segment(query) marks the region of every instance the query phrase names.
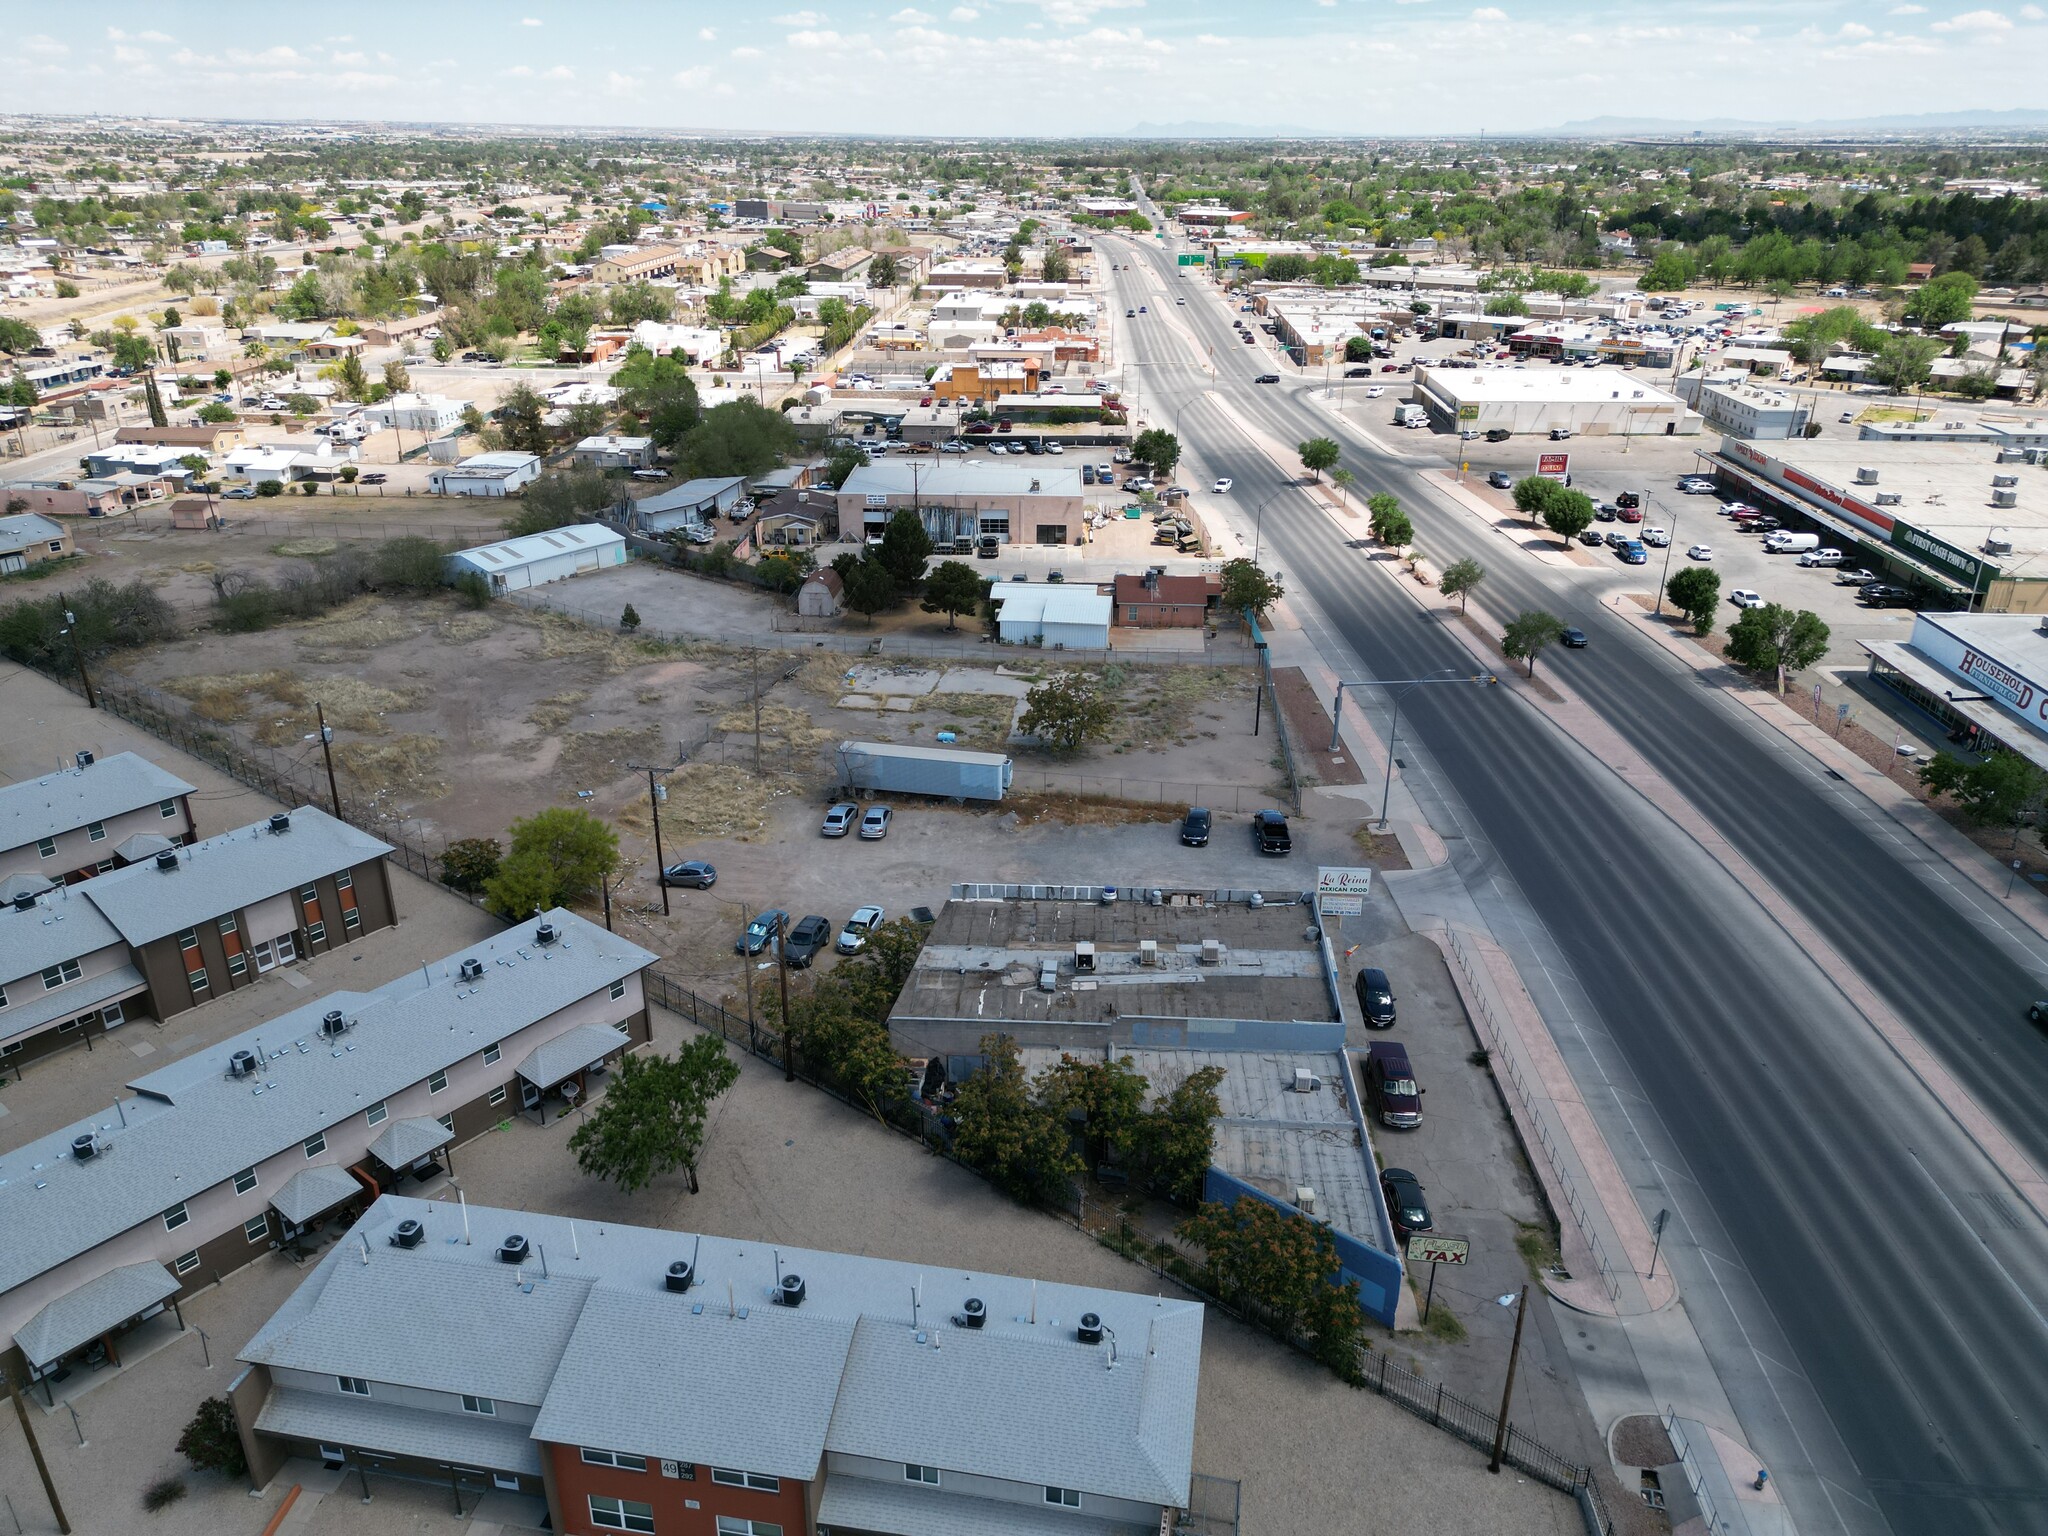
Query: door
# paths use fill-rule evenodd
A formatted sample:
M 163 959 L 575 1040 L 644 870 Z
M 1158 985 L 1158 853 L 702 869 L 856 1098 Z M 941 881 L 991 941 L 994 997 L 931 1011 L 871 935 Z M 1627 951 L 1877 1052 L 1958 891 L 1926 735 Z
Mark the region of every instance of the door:
M 541 1091 L 532 1083 L 523 1079 L 520 1084 L 521 1094 L 521 1104 L 523 1109 L 532 1109 L 540 1104 L 542 1097 Z
M 290 934 L 279 935 L 275 942 L 276 957 L 279 964 L 291 964 L 297 959 L 294 936 Z
M 259 973 L 267 972 L 275 967 L 276 961 L 271 940 L 257 941 L 254 950 L 254 956 Z

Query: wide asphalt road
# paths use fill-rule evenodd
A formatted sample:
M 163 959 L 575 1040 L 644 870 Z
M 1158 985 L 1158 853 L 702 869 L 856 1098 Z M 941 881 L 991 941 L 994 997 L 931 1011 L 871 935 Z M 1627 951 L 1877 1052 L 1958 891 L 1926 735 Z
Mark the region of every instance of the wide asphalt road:
M 1822 973 L 1706 855 L 1531 708 L 1496 691 L 1415 689 L 1403 710 L 1403 741 L 1418 741 L 1469 835 L 1451 846 L 1469 886 L 1508 880 L 1543 924 L 1596 1018 L 1587 1045 L 1639 1103 L 1620 1150 L 1640 1152 L 1700 1245 L 1685 1279 L 1689 1307 L 1745 1424 L 1804 1531 L 2013 1532 L 2048 1531 L 2048 1302 L 2048 1233 Z M 1857 798 L 1601 612 L 1580 581 L 1525 560 L 1469 519 L 1434 506 L 1413 468 L 1293 397 L 1294 385 L 1254 386 L 1271 353 L 1240 344 L 1199 283 L 1178 277 L 1158 249 L 1114 244 L 1125 305 L 1147 303 L 1153 314 L 1125 324 L 1127 356 L 1144 360 L 1145 398 L 1155 423 L 1174 411 L 1210 471 L 1235 478 L 1234 500 L 1249 508 L 1289 483 L 1203 392 L 1214 388 L 1238 415 L 1282 442 L 1337 435 L 1365 489 L 1399 493 L 1438 561 L 1472 553 L 1488 567 L 1486 596 L 1497 608 L 1546 607 L 1589 631 L 1593 649 L 1546 658 L 1778 888 L 1939 1054 L 2027 1152 L 2048 1167 L 2048 1050 L 2019 1013 L 2039 984 L 2011 946 L 1969 915 L 1968 901 L 1909 868 L 1896 835 Z M 1265 550 L 1378 678 L 1471 669 L 1470 654 L 1296 496 L 1282 496 L 1262 520 Z M 1174 326 L 1187 325 L 1218 369 L 1214 385 Z

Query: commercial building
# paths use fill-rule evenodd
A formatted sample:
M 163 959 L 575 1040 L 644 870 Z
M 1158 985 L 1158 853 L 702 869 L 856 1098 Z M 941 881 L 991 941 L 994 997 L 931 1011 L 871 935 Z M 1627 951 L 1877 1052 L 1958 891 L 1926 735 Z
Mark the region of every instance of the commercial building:
M 627 563 L 628 556 L 623 535 L 603 525 L 586 523 L 567 526 L 456 552 L 446 558 L 451 580 L 467 572 L 483 575 L 494 593 L 517 591 L 565 579 L 579 573 Z
M 384 1195 L 240 1352 L 249 1368 L 231 1390 L 254 1485 L 264 1486 L 295 1456 L 370 1478 L 382 1474 L 528 1495 L 525 1524 L 577 1536 L 624 1530 L 671 1536 L 805 1536 L 828 1532 L 955 1536 L 1158 1536 L 1189 1503 L 1204 1310 L 1195 1302 L 798 1248 L 680 1232 Z
M 0 877 L 34 875 L 44 884 L 70 884 L 119 867 L 124 861 L 119 851 L 138 835 L 160 836 L 173 845 L 191 841 L 196 833 L 189 799 L 195 787 L 138 755 L 126 751 L 100 760 L 81 752 L 72 768 L 0 788 Z
M 1048 649 L 1107 649 L 1113 603 L 1111 597 L 1091 584 L 1005 582 L 994 587 L 989 595 L 996 614 L 999 639 L 1006 644 L 1041 645 Z
M 1213 575 L 1170 575 L 1156 566 L 1142 574 L 1120 573 L 1113 580 L 1114 624 L 1127 627 L 1156 628 L 1201 627 L 1220 594 L 1220 581 Z
M 839 529 L 878 537 L 897 508 L 916 508 L 934 540 L 953 549 L 971 548 L 976 538 L 992 538 L 1000 543 L 1079 544 L 1086 532 L 1085 511 L 1079 468 L 1041 457 L 1024 464 L 965 456 L 957 462 L 887 461 L 858 467 L 834 493 Z
M 2001 749 L 2019 754 L 2037 767 L 2048 771 L 2048 631 L 2047 622 L 2030 614 L 1955 613 L 1917 613 L 1907 641 L 1858 641 L 1869 655 L 1869 675 L 1924 711 L 1945 734 L 1959 733 L 1969 750 L 1983 752 Z
M 748 484 L 743 476 L 694 478 L 664 491 L 631 503 L 627 514 L 629 526 L 638 532 L 653 534 L 672 533 L 730 512 L 746 494 Z
M 810 268 L 810 275 L 822 284 L 853 283 L 865 277 L 872 265 L 877 253 L 869 249 L 856 246 L 835 251 L 820 257 Z
M 1834 441 L 1823 439 L 1754 443 L 1724 436 L 1710 465 L 1725 488 L 1803 527 L 1817 530 L 1854 552 L 1857 560 L 1954 605 L 1996 612 L 2048 613 L 2048 448 L 1981 441 Z
M 1806 398 L 1770 388 L 1734 382 L 1706 382 L 1699 387 L 1691 404 L 1701 414 L 1707 427 L 1745 440 L 1803 439 L 1812 411 Z
M 452 432 L 462 424 L 464 402 L 440 395 L 411 392 L 404 392 L 367 407 L 363 413 L 364 420 L 380 428 L 436 437 Z
M 181 848 L 156 830 L 139 831 L 112 847 L 122 866 L 73 888 L 18 882 L 0 916 L 0 1059 L 13 1067 L 94 1038 L 140 1015 L 164 1020 L 245 987 L 271 971 L 396 924 L 395 906 L 384 861 L 390 846 L 309 806 Z
M 429 476 L 429 489 L 434 494 L 453 496 L 505 497 L 539 477 L 541 462 L 537 455 L 517 452 L 494 452 L 470 456 L 451 467 L 433 470 Z
M 684 253 L 674 245 L 609 248 L 592 264 L 591 274 L 594 281 L 605 284 L 628 282 L 673 279 Z
M 654 459 L 654 445 L 651 437 L 605 434 L 580 439 L 572 453 L 574 463 L 603 470 L 616 469 L 638 469 L 651 467 Z
M 985 290 L 1001 290 L 1007 283 L 1007 271 L 1001 261 L 957 259 L 935 263 L 926 279 L 927 285 L 946 289 L 965 288 Z
M 130 1094 L 98 1114 L 0 1156 L 0 1337 L 14 1340 L 0 1365 L 45 1381 L 73 1356 L 136 1325 L 169 1327 L 153 1318 L 164 1300 L 189 1294 L 277 1246 L 295 1248 L 336 1209 L 365 1203 L 409 1175 L 433 1173 L 429 1159 L 520 1112 L 545 1117 L 550 1101 L 587 1097 L 589 1075 L 648 1034 L 640 974 L 654 955 L 558 909 L 366 992 L 336 991 L 129 1082 Z M 360 1337 L 387 1335 L 395 1314 L 360 1326 Z
M 1433 431 L 1506 430 L 1513 433 L 1545 435 L 1560 428 L 1581 436 L 1694 434 L 1701 430 L 1701 417 L 1670 394 L 1622 369 L 1594 367 L 1577 369 L 1419 366 L 1414 375 L 1413 398 L 1426 408 Z
M 49 560 L 66 558 L 76 552 L 69 529 L 39 514 L 22 513 L 0 517 L 0 575 L 20 572 Z
M 939 401 L 961 400 L 979 403 L 991 403 L 1006 395 L 1036 394 L 1044 362 L 1038 355 L 1020 350 L 1011 360 L 939 364 L 925 385 L 929 393 Z
M 1222 1106 L 1203 1198 L 1226 1202 L 1249 1197 L 1310 1216 L 1330 1227 L 1344 1277 L 1358 1281 L 1363 1309 L 1391 1325 L 1401 1288 L 1401 1260 L 1377 1185 L 1371 1132 L 1351 1091 L 1338 962 L 1304 892 L 987 883 L 954 885 L 887 1021 L 892 1041 L 922 1085 L 921 1101 L 934 1117 L 981 1064 L 982 1040 L 995 1033 L 1011 1038 L 1032 1066 L 1051 1065 L 1063 1052 L 1092 1059 L 1131 1054 L 1158 1092 L 1168 1091 L 1201 1066 L 1223 1067 Z

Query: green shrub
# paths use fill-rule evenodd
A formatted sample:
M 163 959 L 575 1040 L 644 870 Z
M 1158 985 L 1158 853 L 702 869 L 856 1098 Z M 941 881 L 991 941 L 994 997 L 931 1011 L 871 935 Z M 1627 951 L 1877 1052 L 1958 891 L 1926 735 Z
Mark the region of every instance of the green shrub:
M 230 1400 L 224 1395 L 204 1400 L 179 1437 L 176 1447 L 195 1467 L 219 1472 L 229 1477 L 243 1476 L 247 1471 L 247 1463 Z
M 298 490 L 303 496 L 312 497 L 318 494 L 319 486 L 316 481 L 309 480 L 299 483 Z
M 276 480 L 265 480 L 257 483 L 256 490 L 258 497 L 273 497 L 282 496 L 284 489 L 283 484 Z
M 217 599 L 220 627 L 231 633 L 246 633 L 264 630 L 277 623 L 282 615 L 278 594 L 266 586 L 252 585 Z
M 468 894 L 479 894 L 497 872 L 502 859 L 502 848 L 495 838 L 469 838 L 456 841 L 448 846 L 441 857 L 441 883 Z
M 445 551 L 437 541 L 419 536 L 408 536 L 389 540 L 379 546 L 374 559 L 373 584 L 381 591 L 399 591 L 420 594 L 438 591 L 445 583 Z
M 488 580 L 479 572 L 467 571 L 458 576 L 453 583 L 453 591 L 463 607 L 474 610 L 486 607 L 492 600 L 493 595 Z
M 183 1499 L 188 1492 L 183 1478 L 174 1474 L 157 1480 L 146 1488 L 143 1495 L 143 1506 L 147 1512 L 157 1512 Z

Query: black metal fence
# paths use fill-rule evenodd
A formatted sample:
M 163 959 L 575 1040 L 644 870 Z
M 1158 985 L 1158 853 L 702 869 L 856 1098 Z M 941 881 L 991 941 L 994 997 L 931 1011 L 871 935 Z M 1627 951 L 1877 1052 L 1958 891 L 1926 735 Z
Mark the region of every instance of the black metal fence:
M 1292 811 L 1299 815 L 1302 805 L 1301 784 L 1270 658 L 1270 647 L 1261 641 L 1254 648 L 1259 669 L 1260 685 L 1265 694 L 1266 710 L 1270 715 L 1286 780 Z

